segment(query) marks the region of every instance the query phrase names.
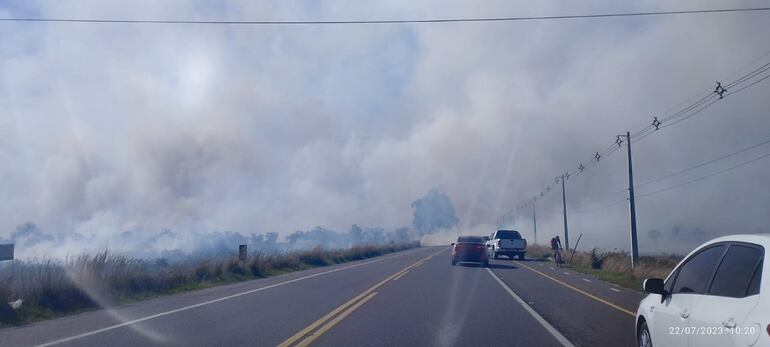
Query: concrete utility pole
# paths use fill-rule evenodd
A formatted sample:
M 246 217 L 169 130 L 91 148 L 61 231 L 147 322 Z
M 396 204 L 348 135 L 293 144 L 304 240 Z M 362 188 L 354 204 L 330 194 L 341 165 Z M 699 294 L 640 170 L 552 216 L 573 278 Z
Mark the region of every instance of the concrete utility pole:
M 629 206 L 630 216 L 631 256 L 631 268 L 633 269 L 638 260 L 638 250 L 637 227 L 635 207 L 634 190 L 633 176 L 631 142 L 630 132 L 627 132 L 625 136 L 627 141 L 628 160 L 629 192 Z
M 564 229 L 564 237 L 565 235 L 564 241 L 565 249 L 568 250 L 570 249 L 569 243 L 568 224 L 567 219 L 566 196 L 565 179 L 565 175 L 562 175 L 561 178 L 562 187 L 563 207 Z
M 537 244 L 537 232 L 536 213 L 536 205 L 533 201 L 533 220 L 534 238 L 534 244 Z

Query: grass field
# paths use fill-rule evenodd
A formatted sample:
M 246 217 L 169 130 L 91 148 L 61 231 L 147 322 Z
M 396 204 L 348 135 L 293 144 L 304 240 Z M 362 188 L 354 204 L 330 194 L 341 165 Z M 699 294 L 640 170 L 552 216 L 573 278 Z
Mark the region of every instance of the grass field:
M 563 252 L 564 261 L 575 270 L 593 275 L 603 280 L 617 284 L 630 289 L 641 291 L 641 283 L 646 278 L 665 278 L 682 258 L 681 256 L 673 255 L 649 256 L 641 256 L 633 271 L 630 266 L 630 255 L 625 252 L 602 251 L 594 248 L 591 252 L 577 252 L 571 257 L 568 251 Z M 527 250 L 528 256 L 538 259 L 551 259 L 551 248 L 541 245 L 530 245 Z
M 137 259 L 106 251 L 94 254 L 82 254 L 62 261 L 48 260 L 15 261 L 0 267 L 0 326 L 17 325 L 40 319 L 46 319 L 81 311 L 162 295 L 203 288 L 216 285 L 265 277 L 288 272 L 364 259 L 417 247 L 419 242 L 411 243 L 357 246 L 347 249 L 314 249 L 289 252 L 251 253 L 246 261 L 240 261 L 236 256 L 191 258 L 185 261 L 170 264 L 162 260 Z M 8 303 L 19 299 L 23 301 L 20 307 L 13 309 Z

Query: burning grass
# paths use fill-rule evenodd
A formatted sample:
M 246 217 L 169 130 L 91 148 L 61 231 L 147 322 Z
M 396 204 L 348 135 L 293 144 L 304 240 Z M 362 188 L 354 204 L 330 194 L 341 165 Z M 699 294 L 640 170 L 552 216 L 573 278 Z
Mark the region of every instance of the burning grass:
M 347 249 L 327 249 L 317 248 L 301 251 L 264 253 L 260 252 L 250 254 L 246 262 L 240 261 L 237 256 L 192 258 L 172 264 L 162 260 L 138 259 L 106 251 L 94 254 L 84 254 L 59 261 L 40 259 L 28 261 L 15 261 L 0 267 L 0 326 L 15 325 L 149 297 L 203 288 L 215 285 L 265 277 L 288 272 L 364 259 L 417 247 L 419 243 L 411 243 L 357 246 Z M 8 302 L 23 300 L 21 306 L 14 310 Z

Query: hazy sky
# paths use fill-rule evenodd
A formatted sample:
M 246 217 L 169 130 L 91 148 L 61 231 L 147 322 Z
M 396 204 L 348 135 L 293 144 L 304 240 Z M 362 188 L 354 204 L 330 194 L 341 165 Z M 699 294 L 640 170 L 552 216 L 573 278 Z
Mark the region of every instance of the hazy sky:
M 770 12 L 527 22 L 381 25 L 288 26 L 155 25 L 0 22 L 0 237 L 10 235 L 20 223 L 33 222 L 50 234 L 71 233 L 106 238 L 126 230 L 155 233 L 167 228 L 177 231 L 231 230 L 244 233 L 277 231 L 282 234 L 318 226 L 347 231 L 352 224 L 393 228 L 411 224 L 412 202 L 434 187 L 450 196 L 460 221 L 459 231 L 488 229 L 501 215 L 613 141 L 614 136 L 668 111 L 713 87 L 716 80 L 730 80 L 770 60 Z M 569 1 L 380 1 L 248 1 L 7 1 L 0 3 L 0 17 L 28 17 L 223 20 L 323 20 L 486 17 L 762 6 L 763 1 Z M 766 231 L 770 207 L 770 158 L 688 186 L 638 199 L 640 244 L 643 251 L 680 251 L 709 235 Z M 770 80 L 719 102 L 696 117 L 652 135 L 633 147 L 637 182 L 643 182 L 770 139 Z M 578 206 L 626 187 L 626 156 L 621 152 L 567 183 L 572 238 L 584 232 L 583 247 L 625 248 L 628 243 L 628 214 L 626 204 L 578 214 Z M 710 173 L 770 152 L 768 145 L 723 162 L 641 188 L 638 193 L 649 192 Z M 550 194 L 538 204 L 540 241 L 562 230 L 560 195 Z M 531 210 L 512 224 L 531 239 Z M 650 229 L 660 230 L 664 237 L 654 242 L 646 236 Z M 624 196 L 620 195 L 588 207 L 599 207 Z

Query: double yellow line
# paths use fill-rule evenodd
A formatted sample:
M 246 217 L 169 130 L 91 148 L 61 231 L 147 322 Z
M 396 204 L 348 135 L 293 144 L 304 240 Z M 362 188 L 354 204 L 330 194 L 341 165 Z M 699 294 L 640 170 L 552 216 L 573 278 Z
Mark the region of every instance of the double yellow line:
M 354 311 L 374 297 L 378 293 L 374 291 L 391 280 L 396 280 L 402 277 L 410 270 L 422 264 L 434 256 L 446 250 L 446 248 L 438 252 L 432 254 L 410 265 L 390 276 L 333 310 L 321 318 L 278 345 L 278 347 L 301 346 L 308 346 L 319 337 L 325 333 L 341 321 Z

